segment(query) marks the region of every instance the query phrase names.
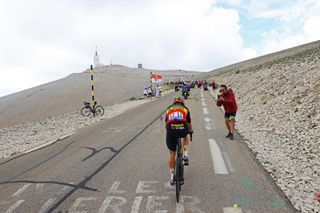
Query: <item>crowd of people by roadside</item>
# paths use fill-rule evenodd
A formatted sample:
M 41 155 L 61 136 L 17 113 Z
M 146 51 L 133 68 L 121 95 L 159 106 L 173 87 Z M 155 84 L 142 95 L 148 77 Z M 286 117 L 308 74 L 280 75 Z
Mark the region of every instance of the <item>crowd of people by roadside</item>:
M 146 87 L 144 87 L 143 94 L 145 99 L 151 98 L 153 97 L 160 98 L 162 94 L 162 87 L 160 85 L 156 85 L 155 89 L 154 87 L 153 89 L 152 86 Z

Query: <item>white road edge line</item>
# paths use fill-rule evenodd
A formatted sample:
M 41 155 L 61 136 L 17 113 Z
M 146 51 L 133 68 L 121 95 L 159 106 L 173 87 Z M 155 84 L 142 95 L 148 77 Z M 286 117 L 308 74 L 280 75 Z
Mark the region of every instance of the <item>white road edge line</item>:
M 210 120 L 212 119 L 206 117 L 205 119 L 204 117 L 205 122 L 205 126 L 206 130 L 211 130 L 212 128 Z
M 63 140 L 72 135 L 76 133 L 77 132 L 72 132 L 70 133 L 65 135 L 55 140 L 51 141 L 50 141 L 39 146 L 31 149 L 25 152 L 24 153 L 24 154 L 28 154 L 29 153 L 37 150 L 50 145 L 56 142 Z
M 209 139 L 209 145 L 211 153 L 211 155 L 213 163 L 214 170 L 216 174 L 229 174 L 220 149 L 217 143 L 214 139 Z
M 204 114 L 208 114 L 208 109 L 205 107 L 203 107 L 203 112 Z

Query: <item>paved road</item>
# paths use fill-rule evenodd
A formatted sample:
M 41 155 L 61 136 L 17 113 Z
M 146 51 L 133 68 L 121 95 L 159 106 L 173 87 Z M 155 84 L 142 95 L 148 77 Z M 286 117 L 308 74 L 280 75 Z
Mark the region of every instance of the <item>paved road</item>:
M 172 101 L 175 94 L 130 110 L 125 113 L 83 129 L 63 141 L 0 165 L 0 212 L 100 212 L 128 212 L 132 213 L 143 212 L 155 212 L 159 213 L 172 212 L 220 212 L 227 213 L 244 212 L 249 213 L 264 212 L 268 213 L 289 212 L 294 212 L 292 206 L 275 185 L 269 176 L 256 162 L 253 155 L 248 149 L 239 136 L 233 141 L 224 138 L 226 133 L 221 110 L 215 106 L 215 102 L 208 92 L 195 89 L 186 104 L 190 109 L 195 133 L 190 148 L 190 166 L 185 169 L 185 184 L 182 188 L 182 202 L 176 205 L 174 188 L 168 184 L 167 151 L 165 143 L 164 121 L 161 120 L 161 114 Z

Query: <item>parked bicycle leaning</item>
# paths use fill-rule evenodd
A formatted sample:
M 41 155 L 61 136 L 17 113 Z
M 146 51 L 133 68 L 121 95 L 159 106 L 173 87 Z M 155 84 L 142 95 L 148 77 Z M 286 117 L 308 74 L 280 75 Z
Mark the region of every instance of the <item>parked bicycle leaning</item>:
M 101 106 L 96 104 L 98 103 L 95 101 L 93 106 L 91 107 L 90 103 L 84 101 L 84 105 L 85 105 L 81 110 L 81 115 L 85 116 L 86 117 L 90 116 L 92 112 L 93 116 L 102 116 L 104 113 L 104 108 Z

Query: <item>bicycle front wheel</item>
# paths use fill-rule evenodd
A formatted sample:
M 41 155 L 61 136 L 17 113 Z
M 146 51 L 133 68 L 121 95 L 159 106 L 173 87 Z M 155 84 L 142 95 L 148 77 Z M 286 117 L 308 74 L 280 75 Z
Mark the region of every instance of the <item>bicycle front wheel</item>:
M 85 116 L 86 117 L 90 116 L 91 112 L 91 109 L 87 107 L 83 107 L 81 110 L 81 115 Z
M 104 108 L 101 106 L 97 106 L 95 109 L 97 117 L 98 116 L 102 116 L 104 113 Z

